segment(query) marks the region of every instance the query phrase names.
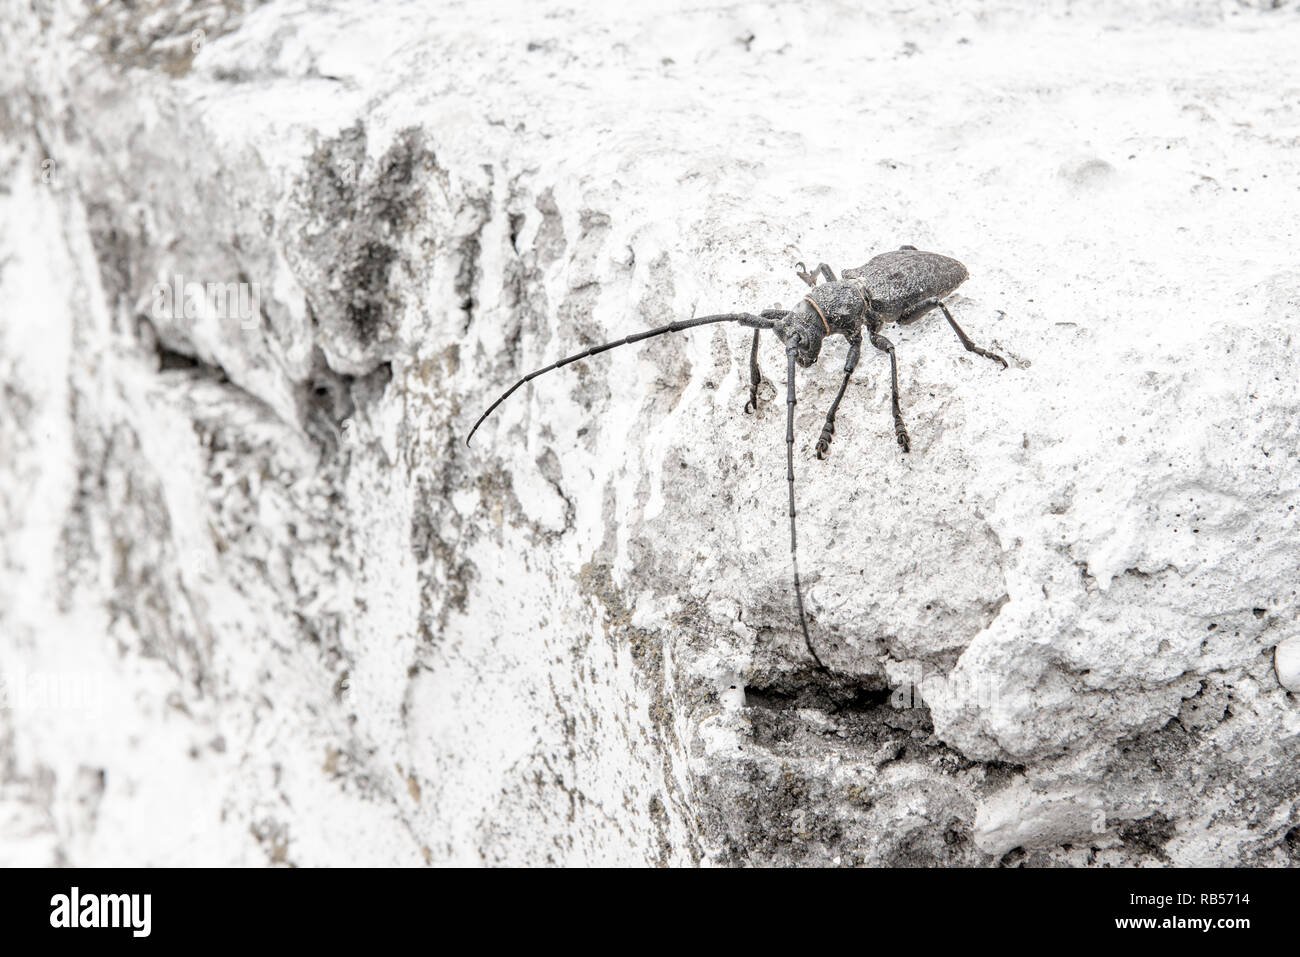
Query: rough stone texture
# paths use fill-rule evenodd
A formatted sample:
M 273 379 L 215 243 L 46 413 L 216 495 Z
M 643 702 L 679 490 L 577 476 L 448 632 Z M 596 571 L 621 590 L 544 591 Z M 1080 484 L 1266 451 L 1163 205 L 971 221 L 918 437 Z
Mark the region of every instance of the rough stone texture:
M 1297 398 L 1300 86 L 1286 70 L 1300 37 L 1296 3 L 1048 3 L 1030 20 L 1013 4 L 919 2 L 879 15 L 845 4 L 683 4 L 581 15 L 563 4 L 164 1 L 134 5 L 6 2 L 0 22 L 0 675 L 0 863 L 1208 864 L 1300 864 L 1300 702 L 1279 685 L 1272 650 L 1300 633 L 1300 402 Z M 522 372 L 596 342 L 693 314 L 790 305 L 803 295 L 793 261 L 851 267 L 904 242 L 960 258 L 972 275 L 951 302 L 970 337 L 1008 357 L 1009 371 L 964 352 L 939 317 L 894 331 L 913 454 L 894 445 L 885 357 L 869 349 L 842 408 L 830 459 L 811 452 L 840 375 L 842 340 L 799 378 L 796 467 L 812 633 L 835 678 L 811 669 L 793 614 L 784 508 L 784 407 L 770 383 L 759 415 L 744 416 L 748 334 L 717 326 L 615 352 L 539 380 L 504 405 L 467 450 L 461 440 L 480 409 Z M 154 285 L 176 277 L 257 286 L 261 308 L 249 319 L 155 308 Z M 784 392 L 780 346 L 765 340 L 761 363 Z

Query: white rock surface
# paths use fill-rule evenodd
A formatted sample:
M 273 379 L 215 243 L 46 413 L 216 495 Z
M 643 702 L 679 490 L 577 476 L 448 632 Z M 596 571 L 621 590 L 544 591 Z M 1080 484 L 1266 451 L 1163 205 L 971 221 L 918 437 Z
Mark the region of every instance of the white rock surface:
M 1300 693 L 1300 636 L 1295 636 L 1280 642 L 1275 649 L 1275 668 L 1279 683 L 1288 691 Z
M 0 863 L 146 863 L 1295 864 L 1300 861 L 1300 702 L 1279 683 L 1300 616 L 1300 420 L 1294 155 L 1300 88 L 1286 71 L 1300 35 L 1296 4 L 1050 4 L 1028 19 L 1018 5 L 922 2 L 884 14 L 845 5 L 672 3 L 584 15 L 563 4 L 276 2 L 247 12 L 182 0 L 149 7 L 6 9 L 0 30 L 0 683 Z M 966 332 L 1011 360 L 1008 372 L 965 352 L 938 318 L 894 331 L 912 454 L 894 446 L 885 358 L 867 354 L 845 399 L 829 460 L 811 454 L 843 362 L 839 340 L 798 381 L 796 471 L 812 633 L 836 677 L 811 670 L 793 613 L 786 534 L 782 351 L 764 341 L 765 407 L 744 416 L 748 334 L 725 327 L 660 339 L 558 372 L 515 394 L 466 449 L 461 439 L 481 409 L 519 374 L 562 355 L 678 317 L 796 302 L 795 259 L 849 267 L 903 242 L 960 257 L 972 275 L 951 303 Z M 155 311 L 154 287 L 176 278 L 256 286 L 261 308 L 250 316 Z

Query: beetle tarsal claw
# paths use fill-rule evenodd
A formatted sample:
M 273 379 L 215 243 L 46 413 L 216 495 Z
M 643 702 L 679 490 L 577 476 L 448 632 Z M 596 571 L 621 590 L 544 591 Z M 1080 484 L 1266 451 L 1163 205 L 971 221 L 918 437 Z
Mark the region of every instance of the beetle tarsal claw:
M 816 457 L 820 460 L 825 459 L 828 453 L 834 434 L 834 425 L 833 421 L 827 421 L 823 428 L 816 446 Z

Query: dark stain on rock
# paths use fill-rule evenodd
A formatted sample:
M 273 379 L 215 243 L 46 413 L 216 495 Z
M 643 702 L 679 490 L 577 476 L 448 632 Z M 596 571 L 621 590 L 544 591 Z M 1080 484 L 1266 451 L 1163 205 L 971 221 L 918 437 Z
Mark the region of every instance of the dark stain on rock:
M 551 189 L 547 188 L 537 198 L 535 208 L 541 213 L 542 221 L 534 238 L 533 247 L 536 251 L 538 262 L 544 266 L 559 260 L 565 253 L 567 245 L 564 233 L 561 214 Z
M 93 41 L 93 49 L 101 59 L 122 69 L 140 68 L 157 70 L 176 78 L 187 75 L 194 59 L 206 44 L 238 27 L 246 13 L 261 5 L 267 0 L 192 0 L 183 3 L 133 2 L 94 4 L 82 29 Z
M 305 215 L 299 230 L 302 259 L 296 264 L 303 284 L 314 292 L 318 322 L 345 321 L 352 337 L 364 347 L 391 336 L 397 326 L 389 293 L 391 273 L 407 261 L 404 240 L 420 218 L 427 183 L 440 173 L 436 157 L 417 127 L 401 131 L 390 148 L 377 161 L 366 161 L 367 136 L 360 122 L 321 143 L 307 163 L 308 173 L 298 192 L 297 204 Z
M 1143 818 L 1127 822 L 1107 821 L 1108 828 L 1118 826 L 1118 834 L 1122 842 L 1128 847 L 1146 855 L 1151 855 L 1168 862 L 1168 858 L 1164 851 L 1164 845 L 1176 835 L 1176 823 L 1164 814 L 1157 812 Z
M 444 485 L 436 485 L 427 477 L 420 477 L 415 493 L 409 537 L 409 546 L 413 556 L 420 565 L 420 634 L 425 641 L 433 641 L 445 630 L 448 616 L 453 611 L 464 613 L 470 584 L 478 575 L 477 567 L 462 556 L 461 530 L 462 520 L 450 503 L 452 477 L 444 474 Z

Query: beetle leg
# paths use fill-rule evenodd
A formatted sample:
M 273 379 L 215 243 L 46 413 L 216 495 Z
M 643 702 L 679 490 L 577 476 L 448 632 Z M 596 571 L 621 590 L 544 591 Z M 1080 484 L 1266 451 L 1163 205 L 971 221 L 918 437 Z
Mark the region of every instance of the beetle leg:
M 910 451 L 910 440 L 902 418 L 899 396 L 896 355 L 893 343 L 889 340 L 875 332 L 870 332 L 870 341 L 874 347 L 888 354 L 891 365 L 892 407 L 896 431 L 896 437 L 900 446 L 905 453 Z
M 939 299 L 935 297 L 930 297 L 904 309 L 897 321 L 898 325 L 909 325 L 919 320 L 939 305 Z
M 758 363 L 758 357 L 759 339 L 761 330 L 756 328 L 754 332 L 750 354 L 750 375 L 751 381 L 749 398 L 743 410 L 747 413 L 757 412 L 759 401 L 758 393 L 761 382 L 761 373 Z
M 834 282 L 838 281 L 831 267 L 824 263 L 819 263 L 817 268 L 810 275 L 807 271 L 804 263 L 800 262 L 795 265 L 796 274 L 811 287 L 815 287 L 817 283 L 819 276 L 824 277 L 827 281 Z
M 898 320 L 899 325 L 908 325 L 918 320 L 933 309 L 937 308 L 941 310 L 966 350 L 1001 363 L 1004 369 L 1008 367 L 1006 360 L 997 354 L 979 347 L 974 344 L 956 322 L 946 305 L 934 296 L 916 304 L 906 309 Z
M 944 303 L 939 302 L 938 306 L 945 316 L 950 325 L 958 336 L 966 350 L 1001 363 L 1004 369 L 1008 368 L 1008 363 L 1004 358 L 997 354 L 979 347 L 974 344 L 955 321 L 951 313 Z
M 824 426 L 816 446 L 816 454 L 818 459 L 824 459 L 827 455 L 833 438 L 835 417 L 849 381 L 859 359 L 862 334 L 858 333 L 850 342 L 843 381 L 830 409 L 827 414 Z

